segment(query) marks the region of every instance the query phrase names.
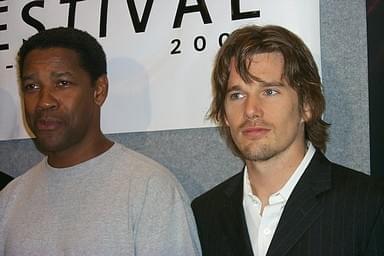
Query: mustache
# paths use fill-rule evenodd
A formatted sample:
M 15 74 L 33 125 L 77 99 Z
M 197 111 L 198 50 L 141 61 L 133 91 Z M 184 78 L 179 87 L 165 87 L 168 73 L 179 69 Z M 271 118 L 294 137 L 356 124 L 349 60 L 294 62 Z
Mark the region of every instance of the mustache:
M 40 122 L 45 122 L 43 123 L 51 122 L 55 122 L 60 123 L 64 122 L 64 117 L 56 113 L 54 113 L 50 111 L 38 111 L 34 113 L 33 121 L 35 125 Z
M 259 118 L 252 120 L 246 119 L 242 124 L 241 122 L 240 129 L 242 129 L 249 128 L 257 126 L 264 127 L 270 127 L 270 125 L 266 122 L 263 120 Z

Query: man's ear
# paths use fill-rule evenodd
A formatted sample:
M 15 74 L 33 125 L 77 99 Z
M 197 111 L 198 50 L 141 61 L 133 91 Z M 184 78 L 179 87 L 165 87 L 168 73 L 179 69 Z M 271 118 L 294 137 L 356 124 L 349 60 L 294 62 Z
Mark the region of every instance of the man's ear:
M 94 100 L 97 105 L 101 107 L 105 100 L 108 94 L 108 79 L 106 74 L 102 75 L 96 80 L 95 85 L 94 96 Z
M 307 103 L 303 103 L 302 120 L 305 122 L 307 122 L 311 120 L 312 118 L 312 110 L 309 104 Z

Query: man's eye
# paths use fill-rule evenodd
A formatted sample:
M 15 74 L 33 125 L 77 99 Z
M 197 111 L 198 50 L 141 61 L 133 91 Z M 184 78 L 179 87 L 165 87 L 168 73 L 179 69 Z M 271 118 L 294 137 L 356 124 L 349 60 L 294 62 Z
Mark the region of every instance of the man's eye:
M 278 92 L 276 90 L 272 89 L 266 89 L 265 91 L 264 89 L 264 94 L 268 96 L 273 96 L 277 94 Z
M 34 83 L 28 83 L 23 85 L 23 90 L 28 92 L 31 91 L 37 90 L 39 89 L 39 85 Z
M 66 80 L 59 80 L 61 81 L 57 81 L 59 82 L 57 83 L 59 87 L 66 87 L 70 85 L 70 82 Z
M 245 96 L 243 93 L 239 92 L 232 92 L 231 94 L 230 92 L 229 98 L 232 100 L 236 100 L 244 98 Z

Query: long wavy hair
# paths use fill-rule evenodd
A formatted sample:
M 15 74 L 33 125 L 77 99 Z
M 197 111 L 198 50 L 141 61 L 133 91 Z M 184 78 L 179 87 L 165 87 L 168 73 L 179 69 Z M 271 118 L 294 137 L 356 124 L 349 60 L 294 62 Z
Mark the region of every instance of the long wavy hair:
M 310 108 L 311 116 L 310 120 L 305 120 L 305 139 L 311 141 L 314 146 L 324 152 L 326 149 L 326 143 L 328 139 L 328 130 L 329 124 L 321 118 L 325 110 L 325 100 L 323 94 L 321 81 L 317 67 L 312 55 L 307 47 L 301 39 L 296 35 L 283 27 L 270 25 L 264 26 L 250 25 L 238 29 L 232 32 L 216 55 L 212 76 L 212 94 L 213 96 L 210 108 L 207 114 L 207 118 L 210 119 L 218 125 L 221 134 L 226 141 L 228 145 L 236 155 L 241 157 L 241 153 L 234 143 L 230 133 L 229 127 L 225 124 L 225 110 L 224 106 L 230 69 L 231 60 L 233 59 L 238 72 L 244 81 L 252 81 L 252 74 L 249 73 L 249 63 L 255 54 L 277 52 L 282 53 L 284 60 L 284 70 L 283 76 L 296 92 L 298 96 L 300 109 L 302 114 L 304 103 Z

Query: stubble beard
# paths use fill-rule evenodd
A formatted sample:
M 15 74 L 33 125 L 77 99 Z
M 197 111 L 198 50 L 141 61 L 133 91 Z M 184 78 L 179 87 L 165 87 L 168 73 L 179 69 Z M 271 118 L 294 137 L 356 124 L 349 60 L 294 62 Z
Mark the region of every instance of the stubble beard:
M 270 145 L 263 143 L 264 144 L 256 145 L 247 145 L 239 148 L 240 151 L 244 160 L 255 161 L 266 161 L 274 157 L 278 154 L 277 150 L 274 150 Z
M 270 141 L 269 135 L 258 140 L 254 141 L 249 141 L 246 143 L 239 141 L 237 143 L 234 141 L 240 153 L 243 160 L 256 161 L 266 161 L 272 158 L 278 154 L 278 149 L 274 148 L 273 141 Z M 241 125 L 241 129 L 247 126 L 254 126 L 255 124 L 253 123 L 250 125 L 248 120 Z M 258 121 L 258 123 L 263 125 L 267 127 L 271 126 L 262 121 Z

